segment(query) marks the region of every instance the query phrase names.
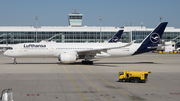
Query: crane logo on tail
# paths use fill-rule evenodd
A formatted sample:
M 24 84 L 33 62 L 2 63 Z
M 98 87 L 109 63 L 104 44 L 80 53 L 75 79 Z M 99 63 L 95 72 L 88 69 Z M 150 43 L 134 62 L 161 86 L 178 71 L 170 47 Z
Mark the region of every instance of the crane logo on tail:
M 158 33 L 152 33 L 150 37 L 151 42 L 154 43 L 158 43 L 160 41 L 160 37 Z
M 120 39 L 116 36 L 113 37 L 113 42 L 116 42 Z

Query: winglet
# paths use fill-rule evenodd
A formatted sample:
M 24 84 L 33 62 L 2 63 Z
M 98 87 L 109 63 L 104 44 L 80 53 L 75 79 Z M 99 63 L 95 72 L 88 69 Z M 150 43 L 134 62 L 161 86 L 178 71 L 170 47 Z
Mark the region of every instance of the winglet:
M 127 47 L 133 44 L 136 40 L 133 40 L 133 41 L 123 46 L 118 47 L 120 48 Z

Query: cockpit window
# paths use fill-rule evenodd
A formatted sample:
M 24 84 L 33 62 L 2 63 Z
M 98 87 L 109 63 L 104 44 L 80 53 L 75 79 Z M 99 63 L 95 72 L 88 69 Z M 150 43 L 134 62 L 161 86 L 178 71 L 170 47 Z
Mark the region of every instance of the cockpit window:
M 11 47 L 0 47 L 0 51 L 3 52 L 5 52 L 7 50 L 13 50 L 13 48 Z
M 11 47 L 9 47 L 5 50 L 13 50 L 13 48 Z

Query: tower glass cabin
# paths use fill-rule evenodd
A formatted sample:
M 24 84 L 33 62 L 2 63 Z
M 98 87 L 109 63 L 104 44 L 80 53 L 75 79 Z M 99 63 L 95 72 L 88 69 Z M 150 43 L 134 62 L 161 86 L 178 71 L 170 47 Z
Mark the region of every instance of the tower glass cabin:
M 70 26 L 75 27 L 79 27 L 83 24 L 82 23 L 83 14 L 75 13 L 71 13 L 73 14 L 68 14 L 69 27 Z

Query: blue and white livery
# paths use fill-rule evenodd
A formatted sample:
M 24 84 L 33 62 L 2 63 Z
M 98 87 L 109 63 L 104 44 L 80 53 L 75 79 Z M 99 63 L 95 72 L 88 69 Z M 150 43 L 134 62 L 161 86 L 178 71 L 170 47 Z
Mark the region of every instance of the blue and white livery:
M 114 34 L 110 40 L 109 39 L 108 43 L 114 43 L 118 42 L 121 37 L 122 33 L 123 35 L 123 30 L 119 30 L 116 34 Z
M 118 57 L 132 56 L 134 55 L 155 50 L 158 45 L 164 31 L 167 25 L 167 22 L 161 22 L 155 29 L 155 30 L 150 33 L 141 43 L 134 43 L 134 40 L 130 43 L 58 43 L 50 42 L 30 43 L 23 43 L 15 45 L 13 45 L 11 50 L 8 50 L 3 54 L 14 59 L 14 63 L 16 64 L 16 58 L 57 58 L 63 63 L 73 63 L 77 61 L 75 60 L 82 59 L 82 63 L 94 64 L 93 63 L 93 62 L 88 60 L 90 60 L 95 58 L 99 58 Z

